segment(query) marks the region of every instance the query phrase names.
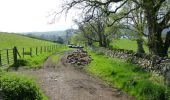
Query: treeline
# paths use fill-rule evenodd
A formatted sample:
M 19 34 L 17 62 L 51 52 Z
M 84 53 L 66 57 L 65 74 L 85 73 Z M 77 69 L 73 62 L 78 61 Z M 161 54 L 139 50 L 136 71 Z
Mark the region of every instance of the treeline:
M 63 7 L 62 12 L 67 12 L 72 9 L 76 9 L 78 8 L 81 12 L 81 16 L 77 19 L 74 20 L 77 25 L 79 26 L 80 34 L 75 36 L 75 40 L 79 41 L 79 43 L 82 42 L 90 46 L 96 44 L 97 42 L 99 46 L 104 47 L 109 47 L 110 44 L 113 39 L 118 38 L 127 38 L 131 39 L 136 40 L 137 45 L 137 52 L 140 53 L 145 53 L 144 49 L 143 48 L 143 42 L 145 41 L 147 42 L 147 46 L 150 54 L 161 56 L 163 57 L 168 56 L 168 51 L 170 44 L 170 28 L 169 30 L 170 24 L 170 1 L 168 0 L 101 0 L 103 1 L 97 0 L 71 0 L 65 3 L 61 6 Z

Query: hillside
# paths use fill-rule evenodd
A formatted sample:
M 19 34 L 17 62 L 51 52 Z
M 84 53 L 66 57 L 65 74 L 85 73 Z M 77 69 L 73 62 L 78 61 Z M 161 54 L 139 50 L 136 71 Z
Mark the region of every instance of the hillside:
M 41 46 L 45 46 L 54 45 L 55 43 L 50 42 L 37 39 L 35 39 L 24 36 L 12 33 L 0 33 L 0 40 L 1 46 L 0 44 L 0 49 L 7 48 L 11 48 L 15 46 L 20 47 L 32 47 Z
M 66 32 L 67 31 L 50 31 L 46 32 L 33 32 L 23 33 L 25 34 L 29 34 L 37 36 L 46 35 L 50 35 L 61 36 L 65 36 Z
M 58 31 L 53 31 L 39 32 L 32 32 L 22 33 L 27 36 L 39 38 L 48 40 L 57 41 L 59 38 L 62 39 L 60 38 L 65 39 L 66 37 L 67 36 L 71 36 L 79 31 L 76 29 L 66 29 L 68 30 Z

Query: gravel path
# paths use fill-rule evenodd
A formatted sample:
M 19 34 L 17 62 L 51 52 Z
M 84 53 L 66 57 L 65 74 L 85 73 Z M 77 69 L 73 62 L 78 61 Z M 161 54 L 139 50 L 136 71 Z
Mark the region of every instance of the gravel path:
M 65 52 L 58 62 L 59 62 L 58 65 L 55 65 L 51 63 L 51 57 L 50 57 L 44 62 L 43 67 L 44 68 L 38 69 L 24 70 L 20 70 L 22 73 L 34 76 L 37 81 L 40 85 L 42 89 L 49 99 L 50 100 L 134 100 L 134 98 L 130 97 L 123 93 L 119 90 L 115 88 L 112 88 L 99 79 L 93 77 L 89 75 L 84 72 L 77 69 L 71 65 L 67 63 L 66 64 L 66 59 L 67 55 L 71 52 Z

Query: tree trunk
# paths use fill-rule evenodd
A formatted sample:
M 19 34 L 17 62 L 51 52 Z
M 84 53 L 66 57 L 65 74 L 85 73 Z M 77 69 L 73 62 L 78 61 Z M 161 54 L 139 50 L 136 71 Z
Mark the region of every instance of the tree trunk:
M 150 53 L 154 55 L 162 56 L 162 57 L 167 55 L 168 54 L 164 52 L 164 48 L 162 39 L 160 34 L 162 33 L 158 31 L 157 31 L 154 29 L 149 28 L 151 29 L 149 29 L 150 31 L 148 39 L 148 44 Z
M 98 32 L 99 42 L 99 46 L 102 47 L 107 47 L 107 41 L 105 36 L 104 33 L 100 32 Z
M 137 39 L 137 53 L 141 53 L 139 54 L 144 53 L 145 53 L 143 46 L 143 40 L 141 39 Z
M 103 40 L 103 47 L 108 47 L 107 40 L 106 36 L 104 34 L 102 35 L 103 39 L 102 42 Z
M 88 39 L 87 45 L 90 46 L 92 46 L 93 42 L 92 44 L 92 40 Z
M 148 38 L 148 42 L 149 52 L 154 55 L 163 56 L 167 55 L 164 51 L 163 41 L 161 37 L 161 33 L 163 29 L 161 27 L 158 23 L 157 20 L 156 11 L 155 13 L 153 9 L 145 9 L 145 14 L 148 26 L 148 32 L 149 30 Z
M 99 24 L 98 26 L 98 32 L 97 33 L 99 41 L 99 46 L 102 47 L 103 47 L 103 36 L 101 35 L 103 35 L 101 31 Z
M 168 56 L 168 51 L 170 44 L 170 31 L 169 31 L 166 36 L 166 39 L 165 40 L 163 54 L 164 52 L 165 56 Z

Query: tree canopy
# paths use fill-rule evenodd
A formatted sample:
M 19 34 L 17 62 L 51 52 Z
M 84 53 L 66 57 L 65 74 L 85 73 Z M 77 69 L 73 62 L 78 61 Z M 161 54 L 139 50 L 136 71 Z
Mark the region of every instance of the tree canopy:
M 62 7 L 62 11 L 59 13 L 63 12 L 67 12 L 66 13 L 70 10 L 74 8 L 81 10 L 82 13 L 81 18 L 82 18 L 84 22 L 93 23 L 98 21 L 93 20 L 97 17 L 98 18 L 104 17 L 103 18 L 105 19 L 104 24 L 102 23 L 101 25 L 101 21 L 95 25 L 95 27 L 99 24 L 100 28 L 103 24 L 106 29 L 108 27 L 113 28 L 112 31 L 117 28 L 111 26 L 115 26 L 119 24 L 119 23 L 123 24 L 125 29 L 129 29 L 137 33 L 138 39 L 141 39 L 141 36 L 145 36 L 148 40 L 148 44 L 149 52 L 152 54 L 160 56 L 167 56 L 168 52 L 168 49 L 170 45 L 170 36 L 168 31 L 164 42 L 161 36 L 163 30 L 170 27 L 170 0 L 67 0 L 63 3 Z M 106 34 L 106 33 L 100 30 L 101 34 Z M 100 34 L 99 31 L 95 33 Z M 87 28 L 87 24 L 83 24 L 86 26 Z M 95 29 L 93 29 L 93 32 L 90 33 L 94 32 Z M 91 28 L 93 27 L 90 24 Z M 100 13 L 97 12 L 100 11 Z

